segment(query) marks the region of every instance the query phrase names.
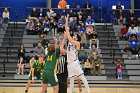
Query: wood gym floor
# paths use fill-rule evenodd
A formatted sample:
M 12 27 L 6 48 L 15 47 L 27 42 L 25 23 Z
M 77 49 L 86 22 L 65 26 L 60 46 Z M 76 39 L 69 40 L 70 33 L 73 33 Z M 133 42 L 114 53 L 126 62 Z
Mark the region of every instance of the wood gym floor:
M 132 85 L 132 84 L 130 85 L 126 84 L 128 85 L 114 84 L 92 84 L 91 86 L 90 84 L 91 93 L 140 93 L 140 85 Z M 25 83 L 23 86 L 16 84 L 5 84 L 7 85 L 3 84 L 0 84 L 0 93 L 24 93 L 25 87 Z M 31 86 L 29 92 L 30 93 L 40 93 L 41 89 L 41 87 L 39 86 Z M 53 90 L 50 86 L 48 89 L 48 93 L 53 93 Z M 76 86 L 74 89 L 74 93 L 79 93 L 78 89 Z M 86 93 L 85 88 L 83 88 L 83 92 L 81 93 Z

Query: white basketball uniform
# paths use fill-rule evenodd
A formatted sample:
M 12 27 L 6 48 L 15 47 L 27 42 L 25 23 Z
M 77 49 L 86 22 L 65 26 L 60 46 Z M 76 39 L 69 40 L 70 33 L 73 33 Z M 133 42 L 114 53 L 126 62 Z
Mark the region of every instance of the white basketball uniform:
M 74 45 L 70 43 L 69 42 L 67 49 L 67 59 L 68 67 L 67 65 L 68 71 L 68 76 L 69 78 L 74 77 L 76 77 L 82 75 L 84 73 L 79 63 L 78 56 L 78 52 L 75 45 Z

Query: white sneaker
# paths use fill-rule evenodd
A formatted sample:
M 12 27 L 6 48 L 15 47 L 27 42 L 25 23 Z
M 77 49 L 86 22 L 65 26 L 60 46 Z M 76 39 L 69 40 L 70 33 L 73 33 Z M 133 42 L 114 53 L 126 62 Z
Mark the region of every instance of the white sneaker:
M 23 75 L 25 73 L 22 72 L 21 74 Z
M 117 78 L 120 79 L 120 77 Z
M 21 73 L 18 72 L 17 74 L 19 75 Z
M 122 77 L 119 78 L 122 79 Z
M 127 58 L 130 59 L 131 59 L 131 57 Z

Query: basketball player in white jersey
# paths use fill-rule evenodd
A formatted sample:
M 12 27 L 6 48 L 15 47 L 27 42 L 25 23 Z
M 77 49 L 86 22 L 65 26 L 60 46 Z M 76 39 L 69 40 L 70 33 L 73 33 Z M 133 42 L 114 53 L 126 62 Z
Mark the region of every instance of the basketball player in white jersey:
M 86 89 L 87 93 L 90 93 L 90 89 L 88 85 L 88 83 L 84 75 L 84 73 L 79 63 L 78 56 L 78 51 L 80 48 L 80 44 L 77 40 L 77 36 L 75 36 L 71 37 L 69 32 L 68 21 L 69 14 L 66 19 L 65 28 L 66 32 L 66 36 L 67 36 L 69 42 L 68 45 L 66 52 L 67 52 L 67 56 L 68 68 L 68 77 L 70 80 L 70 89 L 69 93 L 73 93 L 74 84 L 74 80 L 79 77 L 83 82 L 85 87 L 86 87 Z M 64 44 L 63 42 L 65 41 L 63 38 L 62 44 Z

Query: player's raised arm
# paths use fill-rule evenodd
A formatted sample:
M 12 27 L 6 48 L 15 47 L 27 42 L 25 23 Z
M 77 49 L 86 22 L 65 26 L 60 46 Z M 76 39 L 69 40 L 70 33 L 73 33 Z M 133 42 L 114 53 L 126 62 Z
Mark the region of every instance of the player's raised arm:
M 80 43 L 77 41 L 73 40 L 73 39 L 70 35 L 70 31 L 69 33 L 70 29 L 68 25 L 68 21 L 69 15 L 67 15 L 65 24 L 65 28 L 67 36 L 68 39 L 70 43 L 74 44 L 79 51 L 80 47 Z M 76 38 L 77 38 L 77 37 L 76 36 Z
M 65 50 L 64 47 L 66 42 L 66 38 L 67 38 L 66 32 L 64 32 L 64 36 L 62 42 L 60 46 L 61 51 Z

